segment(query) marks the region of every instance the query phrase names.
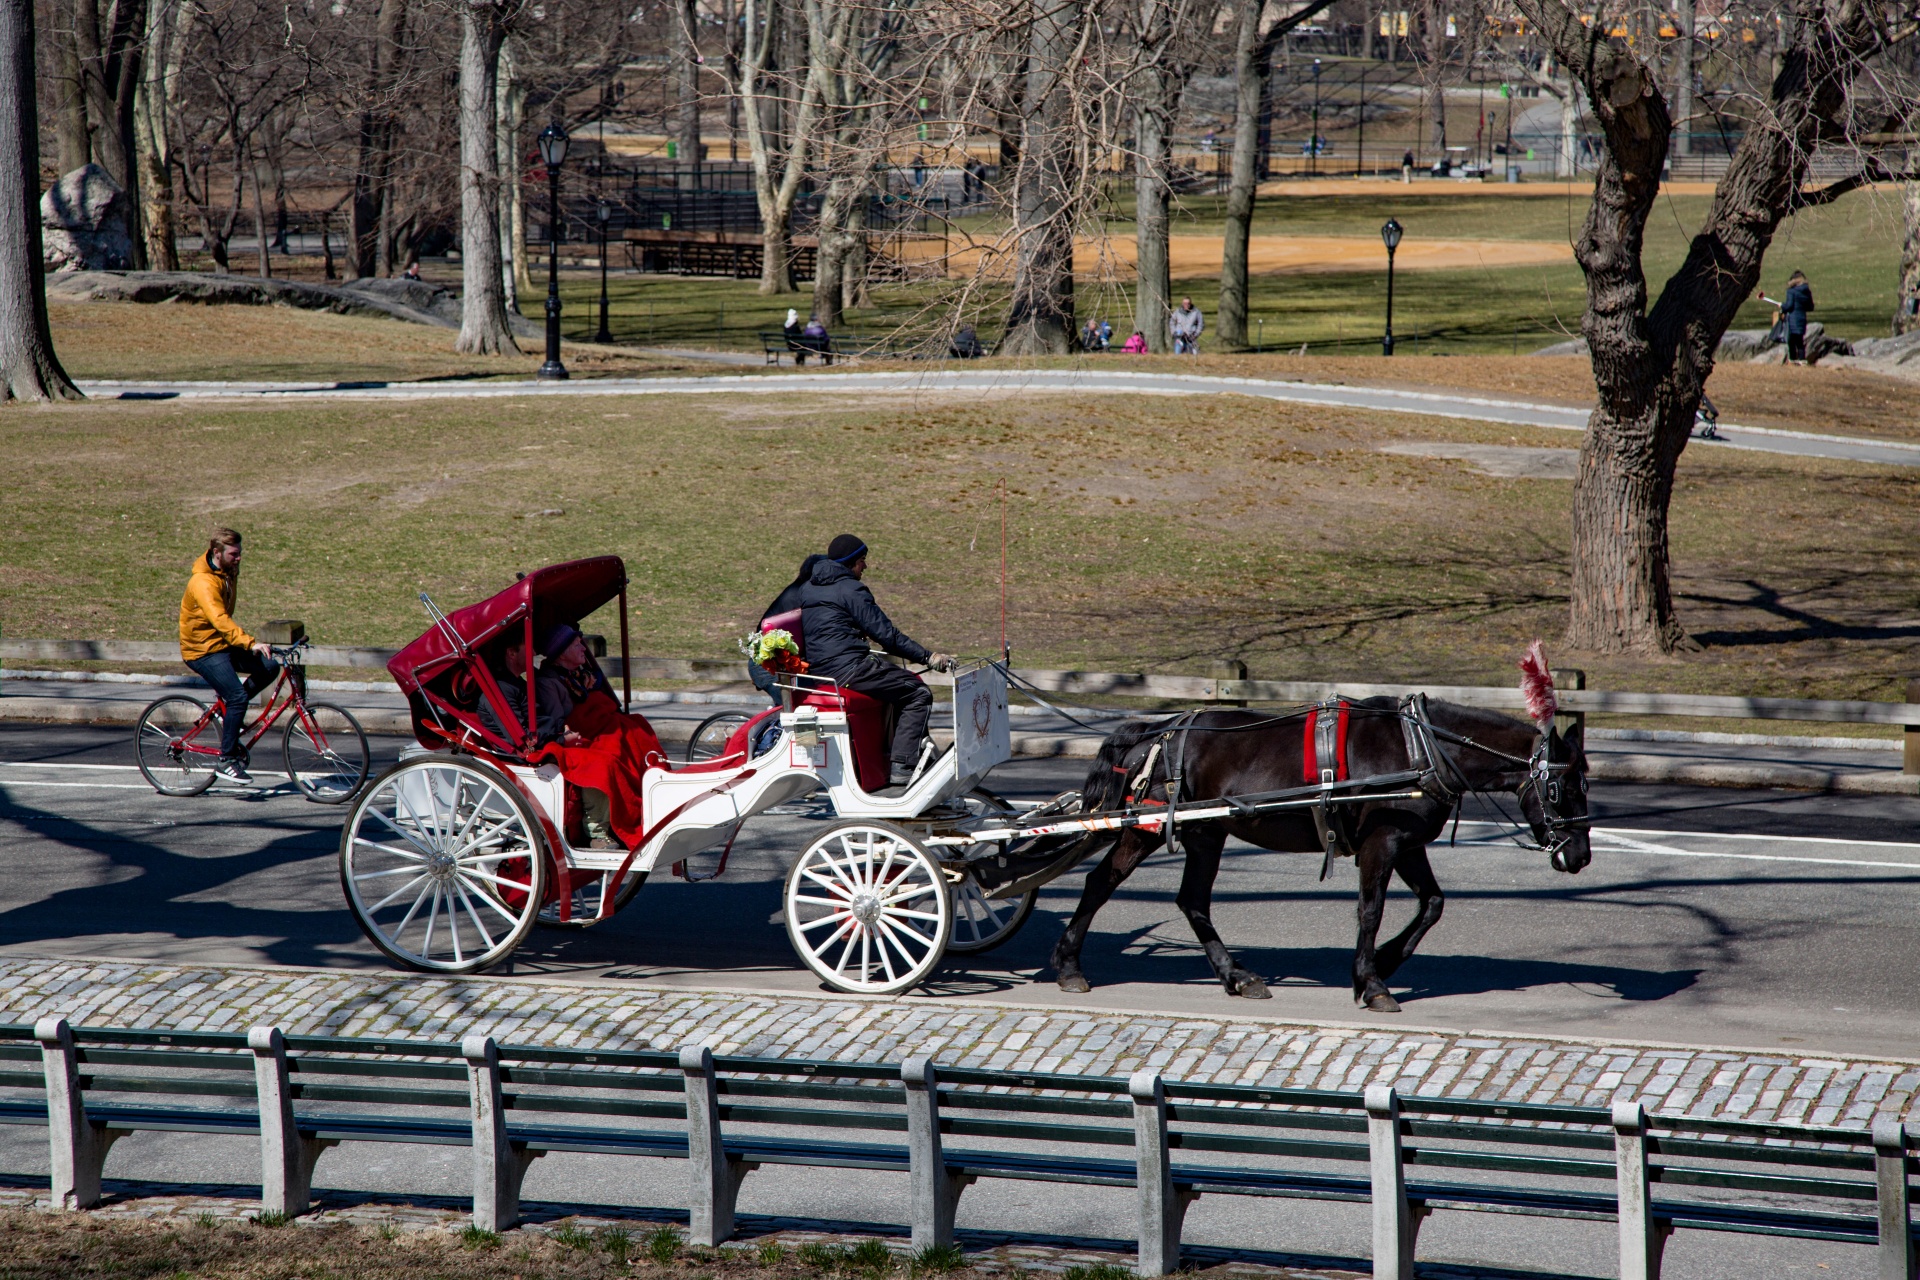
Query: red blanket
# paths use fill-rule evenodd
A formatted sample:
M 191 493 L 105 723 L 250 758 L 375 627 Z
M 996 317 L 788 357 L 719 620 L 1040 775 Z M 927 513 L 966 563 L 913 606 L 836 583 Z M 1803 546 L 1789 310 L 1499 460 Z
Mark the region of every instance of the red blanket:
M 549 744 L 539 755 L 558 764 L 565 778 L 574 785 L 602 791 L 610 798 L 610 828 L 623 847 L 634 850 L 645 833 L 641 783 L 646 769 L 664 767 L 668 763 L 655 733 L 645 717 L 623 713 L 614 698 L 604 690 L 595 689 L 578 701 L 567 719 L 567 727 L 587 739 L 580 745 Z

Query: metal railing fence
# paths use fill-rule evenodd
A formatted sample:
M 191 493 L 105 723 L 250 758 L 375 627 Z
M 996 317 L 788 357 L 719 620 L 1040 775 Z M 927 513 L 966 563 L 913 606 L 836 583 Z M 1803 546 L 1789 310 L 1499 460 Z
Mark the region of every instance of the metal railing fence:
M 51 1207 L 76 1211 L 99 1203 L 104 1156 L 117 1138 L 138 1131 L 259 1136 L 261 1211 L 291 1217 L 310 1210 L 314 1169 L 325 1150 L 367 1140 L 470 1147 L 474 1166 L 473 1224 L 497 1232 L 518 1222 L 521 1181 L 533 1160 L 558 1151 L 681 1159 L 691 1162 L 691 1240 L 712 1247 L 731 1237 L 740 1182 L 765 1164 L 879 1171 L 908 1177 L 907 1226 L 915 1249 L 954 1244 L 954 1211 L 965 1188 L 982 1177 L 1135 1188 L 1139 1274 L 1156 1277 L 1179 1269 L 1184 1211 L 1199 1196 L 1235 1195 L 1347 1202 L 1371 1206 L 1374 1275 L 1411 1278 L 1421 1223 L 1438 1210 L 1616 1222 L 1622 1276 L 1657 1277 L 1665 1240 L 1677 1229 L 1797 1237 L 1874 1247 L 1882 1278 L 1914 1277 L 1910 1189 L 1920 1136 L 1889 1115 L 1863 1128 L 1651 1114 L 1632 1099 L 1597 1108 L 1401 1094 L 1384 1082 L 1353 1092 L 1171 1080 L 1149 1071 L 1114 1077 L 942 1067 L 921 1056 L 894 1063 L 716 1056 L 700 1045 L 672 1052 L 501 1045 L 482 1032 L 454 1041 L 290 1035 L 273 1026 L 232 1033 L 80 1027 L 54 1019 L 0 1026 L 0 1122 L 48 1128 Z

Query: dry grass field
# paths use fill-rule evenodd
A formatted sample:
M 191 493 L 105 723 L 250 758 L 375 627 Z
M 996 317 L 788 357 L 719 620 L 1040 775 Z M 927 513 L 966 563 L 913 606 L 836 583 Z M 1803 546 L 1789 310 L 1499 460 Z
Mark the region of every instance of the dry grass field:
M 242 617 L 300 616 L 323 642 L 403 641 L 423 629 L 417 591 L 457 605 L 501 589 L 517 570 L 585 554 L 620 553 L 632 570 L 638 652 L 722 656 L 805 554 L 848 528 L 873 543 L 872 585 L 911 634 L 966 653 L 998 648 L 999 483 L 1006 482 L 1011 576 L 1009 639 L 1023 664 L 1192 671 L 1216 656 L 1242 656 L 1259 676 L 1506 682 L 1527 639 L 1558 636 L 1565 613 L 1568 480 L 1485 474 L 1478 462 L 1417 454 L 1462 445 L 1566 450 L 1572 433 L 1298 407 L 1237 397 L 726 396 L 275 403 L 124 402 L 7 410 L 0 418 L 11 483 L 0 494 L 0 626 L 8 636 L 169 638 L 186 569 L 213 524 L 236 524 L 250 537 Z M 1555 654 L 1592 669 L 1596 686 L 1887 697 L 1920 665 L 1920 592 L 1913 580 L 1920 472 L 1700 449 L 1683 458 L 1674 506 L 1676 578 L 1684 620 L 1705 648 L 1691 657 L 1652 663 Z M 1571 390 L 1579 378 L 1559 362 L 1395 361 L 1406 382 L 1448 365 L 1493 381 L 1537 367 Z

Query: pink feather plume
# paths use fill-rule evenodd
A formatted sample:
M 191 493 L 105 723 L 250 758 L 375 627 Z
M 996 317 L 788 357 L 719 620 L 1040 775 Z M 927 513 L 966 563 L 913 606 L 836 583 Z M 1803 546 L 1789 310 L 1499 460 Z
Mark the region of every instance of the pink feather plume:
M 1557 699 L 1553 681 L 1540 640 L 1535 639 L 1520 661 L 1519 666 L 1522 673 L 1521 688 L 1529 715 L 1538 724 L 1544 725 L 1552 720 L 1557 711 Z

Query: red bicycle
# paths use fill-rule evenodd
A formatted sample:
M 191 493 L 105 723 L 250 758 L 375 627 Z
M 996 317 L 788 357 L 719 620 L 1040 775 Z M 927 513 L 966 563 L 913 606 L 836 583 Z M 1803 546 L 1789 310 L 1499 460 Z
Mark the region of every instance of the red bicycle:
M 370 755 L 365 732 L 350 712 L 334 704 L 307 701 L 303 652 L 309 642 L 303 640 L 291 646 L 270 646 L 273 657 L 281 663 L 280 674 L 266 692 L 266 702 L 241 746 L 243 760 L 283 714 L 292 713 L 283 735 L 282 756 L 288 778 L 307 799 L 322 804 L 342 804 L 357 795 L 370 774 Z M 136 756 L 142 774 L 161 795 L 188 796 L 204 793 L 215 779 L 214 766 L 219 760 L 225 702 L 217 698 L 211 707 L 196 697 L 174 693 L 153 702 L 143 711 L 136 728 Z

